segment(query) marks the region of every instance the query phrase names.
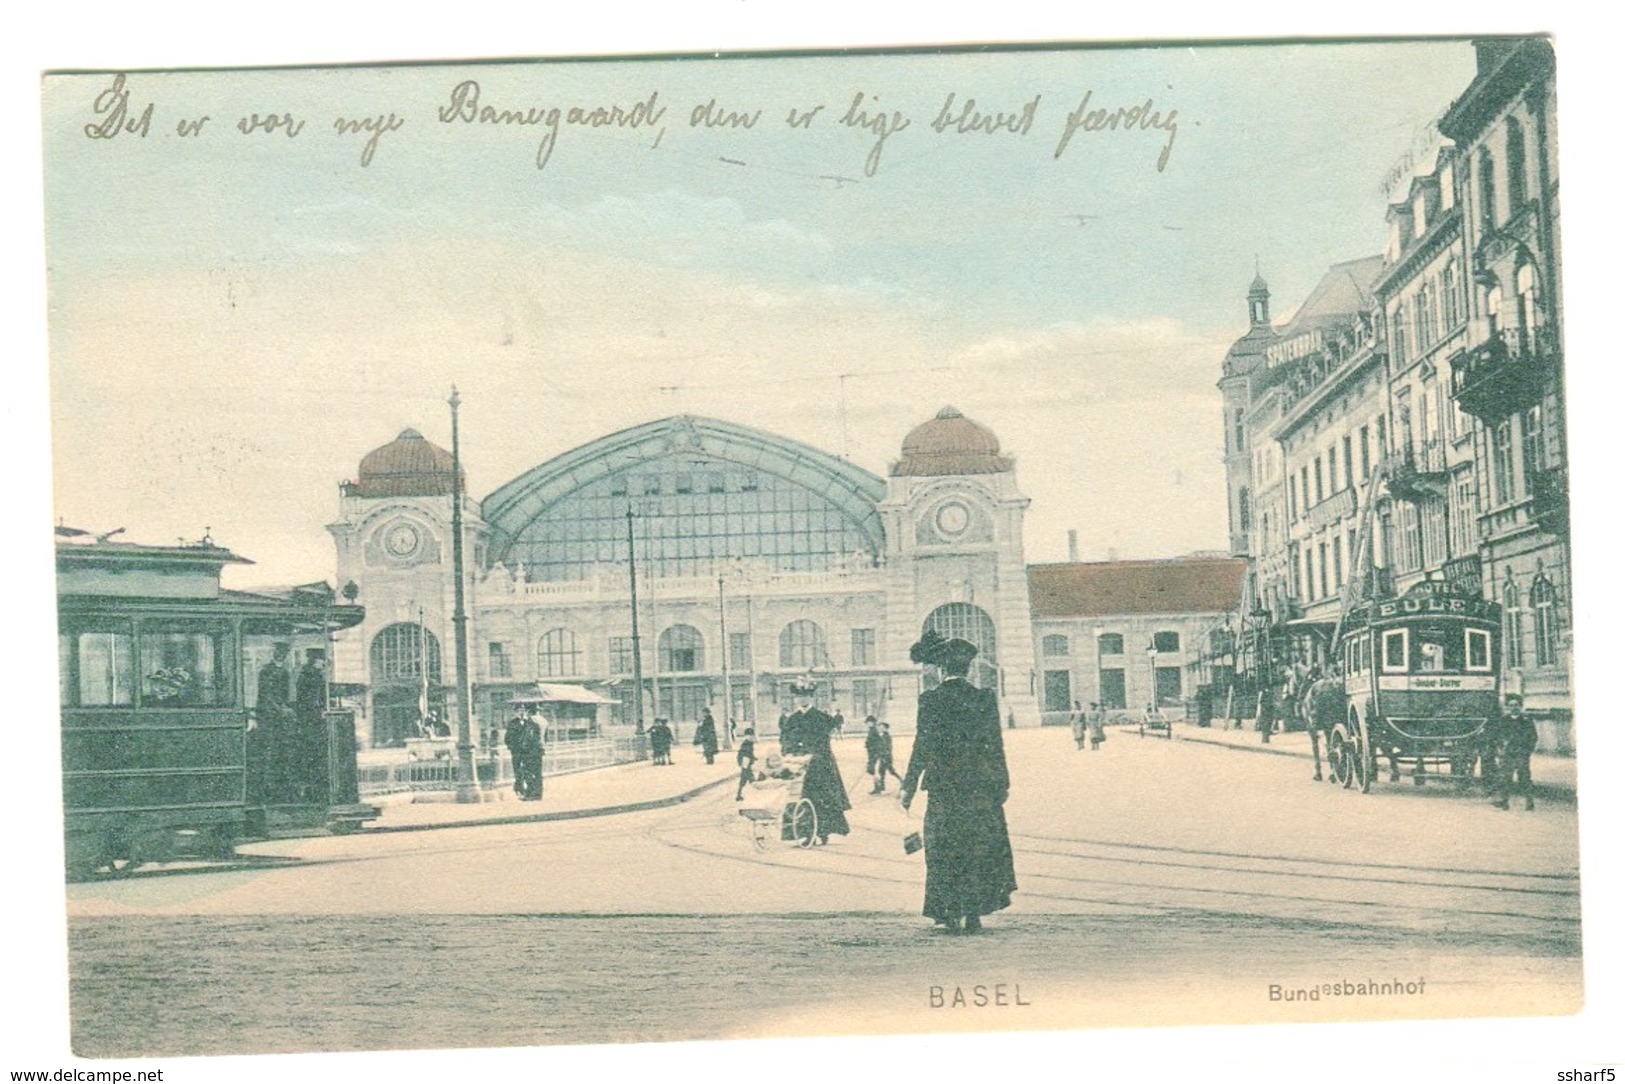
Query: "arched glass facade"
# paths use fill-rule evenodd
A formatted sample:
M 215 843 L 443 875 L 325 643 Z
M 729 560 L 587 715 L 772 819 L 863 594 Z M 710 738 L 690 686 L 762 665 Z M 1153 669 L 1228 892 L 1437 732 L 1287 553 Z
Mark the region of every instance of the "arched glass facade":
M 997 672 L 996 629 L 991 617 L 979 607 L 969 603 L 955 602 L 940 606 L 929 615 L 924 624 L 924 630 L 934 630 L 946 638 L 962 638 L 978 647 L 978 654 L 971 665 L 969 679 L 980 688 L 996 688 Z
M 627 510 L 631 508 L 639 568 L 658 576 L 705 575 L 732 558 L 763 561 L 778 571 L 825 571 L 859 555 L 871 563 L 877 554 L 861 526 L 836 504 L 813 489 L 763 471 L 720 460 L 673 456 L 644 462 L 591 481 L 553 503 L 511 542 L 503 559 L 510 569 L 523 565 L 530 580 L 563 581 L 585 579 L 595 565 L 627 562 Z
M 371 648 L 371 674 L 375 683 L 421 683 L 426 665 L 428 682 L 432 685 L 441 684 L 441 653 L 437 637 L 417 623 L 401 622 L 386 627 L 374 637 Z

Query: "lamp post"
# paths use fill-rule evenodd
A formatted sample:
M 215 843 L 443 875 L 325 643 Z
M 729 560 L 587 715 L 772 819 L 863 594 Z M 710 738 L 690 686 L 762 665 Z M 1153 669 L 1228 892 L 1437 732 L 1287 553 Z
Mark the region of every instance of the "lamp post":
M 637 557 L 633 523 L 633 513 L 629 503 L 626 513 L 629 562 L 631 623 L 631 643 L 633 672 L 635 735 L 643 735 L 645 731 L 644 697 L 641 650 L 638 617 L 637 576 Z
M 1150 678 L 1150 708 L 1152 715 L 1159 712 L 1159 700 L 1157 692 L 1156 669 L 1156 663 L 1158 652 L 1153 638 L 1148 647 L 1149 672 Z
M 467 615 L 465 606 L 462 498 L 458 413 L 460 398 L 454 385 L 448 402 L 451 408 L 452 430 L 452 519 L 454 587 L 454 629 L 458 724 L 456 801 L 460 803 L 472 803 L 480 801 L 471 740 L 470 705 L 471 692 L 468 669 Z

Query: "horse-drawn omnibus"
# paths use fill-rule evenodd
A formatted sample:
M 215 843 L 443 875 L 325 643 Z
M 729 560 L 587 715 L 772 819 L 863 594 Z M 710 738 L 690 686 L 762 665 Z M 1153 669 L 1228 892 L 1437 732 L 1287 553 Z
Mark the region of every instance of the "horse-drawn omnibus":
M 322 711 L 304 726 L 322 740 L 286 740 L 274 751 L 266 743 L 271 721 L 251 738 L 257 665 L 295 642 L 313 651 L 327 646 L 331 631 L 360 623 L 362 608 L 336 604 L 325 585 L 274 593 L 236 592 L 219 586 L 223 565 L 249 562 L 207 540 L 193 545 L 151 546 L 110 542 L 104 537 L 93 541 L 57 540 L 57 565 L 62 764 L 67 866 L 70 876 L 122 871 L 149 861 L 228 858 L 238 837 L 299 812 L 318 822 L 351 826 L 369 809 L 356 803 L 353 730 L 343 733 L 341 713 Z M 254 761 L 296 765 L 274 783 L 264 781 Z M 279 718 L 285 738 L 297 721 Z
M 1334 780 L 1369 791 L 1376 775 L 1379 753 L 1388 761 L 1392 780 L 1407 768 L 1418 786 L 1429 774 L 1464 781 L 1470 779 L 1484 752 L 1490 725 L 1499 712 L 1500 606 L 1442 581 L 1422 581 L 1398 597 L 1378 597 L 1351 608 L 1341 624 L 1335 648 L 1341 664 L 1346 703 L 1344 718 L 1329 728 L 1329 759 Z

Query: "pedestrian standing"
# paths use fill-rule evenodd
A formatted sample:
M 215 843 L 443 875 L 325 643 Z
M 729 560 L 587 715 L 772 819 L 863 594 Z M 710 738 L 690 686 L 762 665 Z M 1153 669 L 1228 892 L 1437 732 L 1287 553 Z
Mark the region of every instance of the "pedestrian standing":
M 1257 727 L 1261 737 L 1261 744 L 1269 744 L 1275 728 L 1276 704 L 1276 695 L 1273 687 L 1267 683 L 1260 687 L 1257 715 Z
M 1525 714 L 1521 695 L 1512 694 L 1505 697 L 1504 707 L 1498 721 L 1498 736 L 1500 770 L 1496 774 L 1497 785 L 1494 806 L 1504 810 L 1509 808 L 1509 795 L 1514 790 L 1522 795 L 1526 812 L 1534 809 L 1532 786 L 1531 758 L 1538 744 L 1538 735 L 1532 719 Z
M 735 801 L 742 801 L 744 787 L 755 780 L 754 766 L 756 761 L 754 728 L 747 727 L 743 733 L 743 739 L 740 743 L 736 755 L 736 761 L 740 771 Z
M 873 714 L 866 717 L 867 731 L 865 737 L 866 772 L 872 779 L 872 794 L 879 794 L 883 792 L 883 777 L 877 773 L 880 749 L 880 736 L 879 725 Z
M 1069 720 L 1077 750 L 1082 751 L 1085 747 L 1085 743 L 1087 736 L 1087 718 L 1079 701 L 1074 701 L 1073 708 Z
M 1017 889 L 1004 807 L 1010 783 L 995 692 L 974 687 L 966 678 L 978 648 L 961 638 L 945 639 L 930 629 L 909 651 L 913 662 L 937 667 L 944 677 L 940 685 L 921 695 L 914 748 L 902 786 L 902 805 L 908 809 L 918 788 L 930 792 L 923 826 L 926 878 L 923 913 L 953 933 L 980 931 L 981 917 L 1010 906 L 1010 894 Z
M 1092 702 L 1088 724 L 1090 751 L 1097 751 L 1106 736 L 1104 726 L 1106 718 L 1105 708 L 1097 702 Z
M 671 748 L 673 740 L 673 733 L 665 717 L 657 717 L 649 731 L 649 736 L 654 765 L 671 765 Z
M 810 680 L 790 685 L 797 709 L 784 724 L 794 741 L 792 749 L 781 736 L 783 752 L 810 755 L 803 778 L 802 796 L 813 804 L 816 814 L 817 842 L 824 845 L 832 834 L 847 835 L 851 831 L 844 812 L 852 807 L 831 748 L 831 739 L 836 727 L 835 719 L 813 705 L 817 686 Z
M 527 779 L 527 793 L 526 800 L 540 800 L 543 796 L 543 775 L 545 751 L 543 720 L 533 713 L 528 715 L 523 724 L 522 741 Z
M 526 759 L 528 755 L 528 744 L 526 735 L 527 717 L 523 712 L 516 711 L 507 722 L 504 733 L 504 744 L 509 753 L 511 761 L 515 794 L 522 800 L 528 799 L 530 795 L 530 773 Z
M 712 765 L 718 750 L 718 741 L 715 721 L 709 708 L 703 710 L 702 718 L 696 728 L 693 744 L 700 747 L 704 756 L 707 765 Z
M 894 748 L 893 739 L 887 722 L 881 722 L 877 725 L 879 729 L 878 755 L 876 773 L 878 791 L 883 793 L 885 789 L 885 781 L 888 775 L 902 782 L 902 776 L 897 773 L 894 764 Z
M 834 731 L 835 736 L 841 738 L 845 738 L 845 720 L 844 715 L 837 706 L 833 716 L 835 724 Z

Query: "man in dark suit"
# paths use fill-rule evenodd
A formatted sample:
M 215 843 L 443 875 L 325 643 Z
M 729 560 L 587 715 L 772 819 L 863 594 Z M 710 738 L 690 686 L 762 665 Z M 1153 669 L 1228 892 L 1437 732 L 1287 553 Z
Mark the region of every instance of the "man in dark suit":
M 1003 810 L 1010 784 L 995 693 L 973 686 L 966 678 L 978 648 L 961 638 L 946 639 L 930 630 L 911 649 L 912 661 L 937 667 L 945 678 L 939 686 L 921 695 L 913 751 L 902 784 L 902 804 L 907 810 L 917 789 L 927 790 L 930 796 L 924 823 L 924 843 L 927 871 L 923 914 L 955 933 L 981 930 L 981 917 L 1010 906 L 1010 894 L 1017 889 L 1008 830 Z

